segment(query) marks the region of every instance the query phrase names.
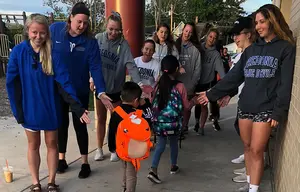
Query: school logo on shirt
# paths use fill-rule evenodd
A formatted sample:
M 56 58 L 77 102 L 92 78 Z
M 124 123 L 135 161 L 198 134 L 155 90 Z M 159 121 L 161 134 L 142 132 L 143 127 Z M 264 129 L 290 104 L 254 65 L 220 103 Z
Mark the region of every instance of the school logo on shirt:
M 244 68 L 244 76 L 250 78 L 273 78 L 275 75 L 276 71 L 278 67 L 278 59 L 271 56 L 251 56 L 247 61 L 247 62 Z
M 142 79 L 149 80 L 149 79 L 154 77 L 154 71 L 155 70 L 146 68 L 138 67 L 139 72 Z
M 104 49 L 100 49 L 101 58 L 102 57 L 103 57 L 111 61 L 112 62 L 103 62 L 103 67 L 107 69 L 116 71 L 117 65 L 118 61 L 119 63 L 120 57 L 116 54 L 114 53 Z

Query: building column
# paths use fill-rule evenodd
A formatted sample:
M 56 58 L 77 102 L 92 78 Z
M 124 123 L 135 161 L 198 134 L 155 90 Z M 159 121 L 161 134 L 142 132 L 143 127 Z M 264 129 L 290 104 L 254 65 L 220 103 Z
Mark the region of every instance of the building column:
M 105 8 L 105 12 L 106 18 L 110 15 L 112 10 L 117 12 L 121 14 L 123 25 L 123 31 L 125 38 L 128 42 L 130 46 L 131 50 L 132 53 L 134 57 L 140 56 L 141 52 L 141 48 L 145 37 L 144 32 L 144 20 L 145 4 L 145 0 L 106 0 Z

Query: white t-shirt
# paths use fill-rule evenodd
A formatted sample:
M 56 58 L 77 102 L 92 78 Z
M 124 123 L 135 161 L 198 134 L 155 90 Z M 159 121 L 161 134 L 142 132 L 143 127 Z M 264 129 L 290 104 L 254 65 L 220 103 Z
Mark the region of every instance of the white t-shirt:
M 240 59 L 242 54 L 242 53 L 243 52 L 239 53 L 236 55 L 232 57 L 232 61 L 233 63 L 230 69 L 231 70 Z M 238 91 L 238 96 L 239 96 L 244 86 L 244 83 L 243 83 L 239 86 Z
M 135 62 L 138 68 L 141 79 L 143 84 L 152 86 L 154 89 L 155 84 L 158 79 L 160 72 L 160 66 L 159 62 L 155 59 L 153 59 L 150 61 L 146 63 L 142 61 L 142 56 L 134 59 Z

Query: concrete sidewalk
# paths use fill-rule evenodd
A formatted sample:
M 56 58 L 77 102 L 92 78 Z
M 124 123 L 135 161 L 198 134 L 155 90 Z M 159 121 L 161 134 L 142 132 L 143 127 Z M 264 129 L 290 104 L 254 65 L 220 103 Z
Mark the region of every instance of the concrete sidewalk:
M 233 169 L 240 168 L 244 165 L 235 165 L 230 162 L 232 158 L 236 157 L 242 153 L 243 146 L 233 127 L 236 113 L 236 105 L 234 101 L 229 106 L 221 110 L 221 117 L 220 124 L 223 130 L 219 132 L 214 131 L 210 121 L 206 126 L 206 136 L 198 136 L 193 132 L 194 120 L 192 119 L 190 123 L 190 132 L 186 139 L 182 143 L 182 148 L 179 152 L 179 160 L 180 172 L 175 175 L 169 175 L 170 168 L 169 151 L 168 146 L 162 157 L 159 168 L 159 175 L 163 183 L 158 185 L 153 184 L 146 178 L 151 162 L 151 158 L 142 162 L 141 169 L 138 174 L 138 181 L 137 192 L 224 192 L 233 192 L 244 184 L 237 184 L 231 181 L 234 176 Z M 63 192 L 83 192 L 87 191 L 104 192 L 117 192 L 122 191 L 121 186 L 122 175 L 120 162 L 112 163 L 109 160 L 109 156 L 107 148 L 105 146 L 105 152 L 107 156 L 106 160 L 98 162 L 93 161 L 94 153 L 93 151 L 96 146 L 94 124 L 89 125 L 90 147 L 91 152 L 89 159 L 91 165 L 92 173 L 89 178 L 82 180 L 77 177 L 81 166 L 80 160 L 78 160 L 79 152 L 76 141 L 74 130 L 70 128 L 67 158 L 67 162 L 71 164 L 68 170 L 65 174 L 57 176 L 57 182 Z M 27 143 L 23 129 L 15 123 L 14 119 L 9 118 L 7 119 L 0 119 L 0 165 L 5 165 L 5 158 L 9 159 L 9 163 L 15 168 L 14 174 L 15 180 L 12 184 L 6 184 L 1 176 L 0 181 L 0 192 L 10 192 L 29 191 L 24 189 L 30 185 L 31 179 L 28 172 L 26 155 Z M 271 187 L 269 179 L 270 172 L 267 170 L 264 175 L 264 179 L 261 186 L 261 192 L 271 192 Z M 42 162 L 40 172 L 41 179 L 47 176 L 47 170 L 45 158 L 45 146 L 44 143 L 41 150 Z M 45 187 L 47 183 L 47 177 L 41 183 Z

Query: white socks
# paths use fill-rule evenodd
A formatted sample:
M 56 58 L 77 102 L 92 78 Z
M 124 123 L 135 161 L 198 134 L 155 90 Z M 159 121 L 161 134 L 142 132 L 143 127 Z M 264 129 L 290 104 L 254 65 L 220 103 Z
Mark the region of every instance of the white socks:
M 257 185 L 250 184 L 249 192 L 258 192 L 258 190 L 259 186 Z
M 247 183 L 250 184 L 250 175 L 247 175 Z

